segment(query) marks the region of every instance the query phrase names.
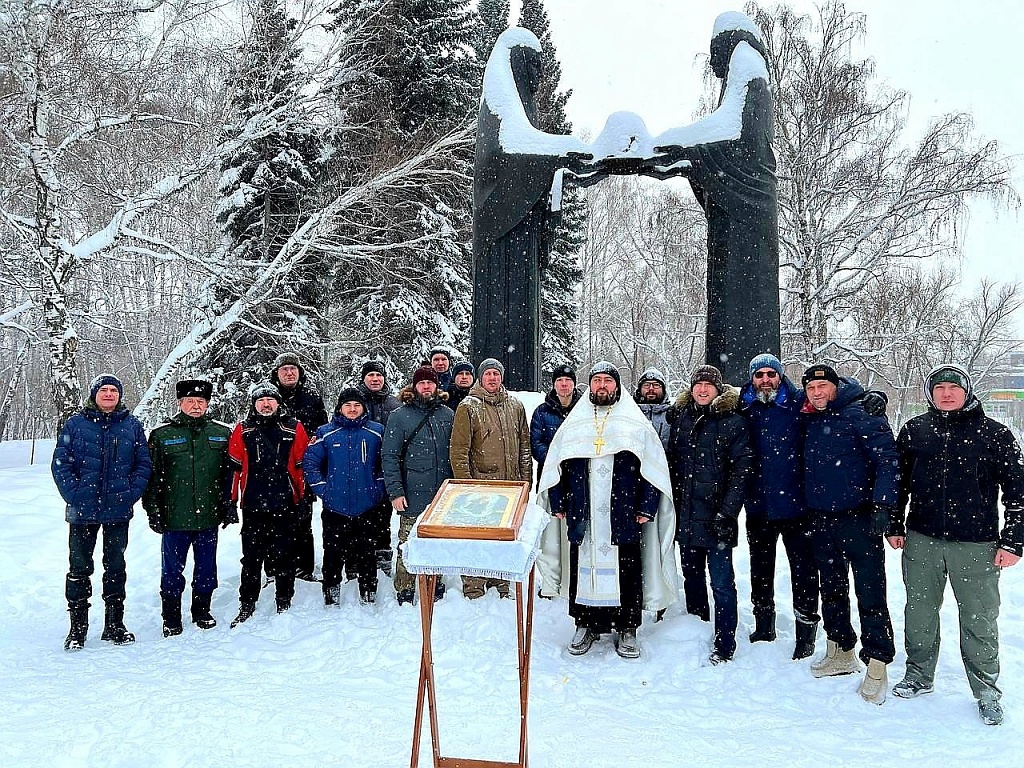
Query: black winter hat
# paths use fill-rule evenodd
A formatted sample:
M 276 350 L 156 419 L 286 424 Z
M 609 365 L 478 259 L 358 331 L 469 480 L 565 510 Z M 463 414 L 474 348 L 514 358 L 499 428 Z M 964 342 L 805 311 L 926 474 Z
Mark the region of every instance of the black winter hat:
M 281 400 L 281 396 L 277 388 L 269 382 L 266 381 L 255 384 L 250 390 L 250 400 L 252 405 L 255 406 L 256 401 L 262 398 L 269 397 L 276 399 L 280 406 Z
M 467 361 L 461 361 L 452 368 L 452 376 L 453 378 L 462 372 L 467 372 L 475 376 L 475 370 L 473 365 Z
M 118 390 L 119 398 L 123 398 L 123 384 L 113 373 L 105 373 L 96 376 L 90 384 L 90 398 L 94 403 L 97 392 L 100 388 L 107 385 L 114 386 Z
M 339 394 L 335 410 L 340 413 L 342 405 L 347 402 L 354 401 L 362 405 L 364 412 L 368 409 L 365 398 L 363 394 L 359 389 L 353 387 L 349 387 L 342 390 Z
M 818 365 L 813 365 L 806 369 L 801 380 L 804 389 L 810 381 L 821 380 L 829 381 L 837 387 L 840 385 L 840 380 L 838 375 L 834 369 L 827 365 L 822 364 Z
M 563 364 L 555 367 L 551 374 L 551 380 L 553 384 L 557 379 L 565 377 L 570 378 L 575 385 L 577 382 L 576 372 L 574 368 L 568 365 Z
M 605 374 L 610 376 L 615 380 L 617 388 L 621 390 L 621 381 L 619 371 L 615 365 L 607 361 L 600 361 L 594 364 L 590 370 L 588 377 L 588 381 L 598 374 Z
M 187 397 L 199 397 L 209 402 L 212 396 L 213 386 L 211 382 L 203 380 L 196 379 L 192 380 L 181 380 L 176 383 L 176 398 L 180 400 Z
M 706 382 L 712 384 L 721 394 L 725 389 L 725 385 L 721 371 L 717 367 L 709 365 L 706 365 L 697 367 L 690 376 L 690 387 L 692 391 L 694 385 L 700 382 Z
M 362 366 L 360 374 L 360 380 L 364 379 L 368 373 L 374 372 L 386 377 L 386 372 L 383 363 L 376 360 L 370 360 L 365 362 Z

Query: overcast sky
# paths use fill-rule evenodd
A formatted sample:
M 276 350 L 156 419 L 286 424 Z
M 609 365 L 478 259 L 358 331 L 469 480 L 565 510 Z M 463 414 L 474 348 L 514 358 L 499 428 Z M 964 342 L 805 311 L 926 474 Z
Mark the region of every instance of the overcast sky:
M 947 0 L 850 0 L 845 7 L 867 15 L 867 33 L 862 47 L 851 54 L 875 58 L 877 80 L 910 93 L 907 142 L 919 139 L 930 118 L 947 112 L 966 111 L 974 116 L 978 136 L 999 141 L 1005 153 L 1016 156 L 1015 187 L 1024 195 L 1024 108 L 1020 78 L 1024 70 L 1024 51 L 1018 34 L 1024 29 L 1024 4 L 993 0 L 954 2 Z M 714 0 L 544 0 L 563 73 L 562 86 L 574 89 L 567 110 L 576 130 L 598 135 L 608 114 L 624 109 L 641 115 L 652 135 L 691 121 L 702 91 L 702 54 L 707 51 L 714 19 L 720 12 L 743 9 L 743 3 Z M 966 232 L 964 278 L 972 284 L 985 275 L 1001 280 L 1024 279 L 1024 272 L 1018 252 L 1023 220 L 1013 210 L 996 215 L 988 205 L 975 205 Z M 803 0 L 789 4 L 796 10 L 814 13 L 814 4 Z M 513 0 L 513 22 L 518 18 L 518 3 Z

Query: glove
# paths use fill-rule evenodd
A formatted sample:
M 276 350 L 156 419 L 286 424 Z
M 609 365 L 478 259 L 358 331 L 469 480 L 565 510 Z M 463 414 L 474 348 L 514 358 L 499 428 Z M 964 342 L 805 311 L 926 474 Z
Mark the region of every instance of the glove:
M 717 513 L 712 522 L 712 528 L 716 538 L 721 545 L 719 549 L 733 546 L 738 537 L 738 525 L 737 520 L 723 513 Z
M 888 535 L 902 535 L 895 533 L 891 533 L 891 529 L 893 529 L 892 520 L 895 510 L 888 505 L 876 504 L 871 513 L 871 518 L 869 531 L 869 535 L 873 537 L 884 537 Z
M 876 390 L 866 391 L 861 400 L 862 405 L 866 413 L 872 416 L 885 416 L 888 402 L 887 396 L 882 392 Z
M 238 513 L 235 505 L 231 502 L 227 502 L 222 505 L 218 517 L 221 527 L 224 528 L 232 524 L 237 524 L 239 521 Z
M 149 526 L 154 533 L 163 534 L 166 530 L 166 526 L 159 512 L 148 512 L 147 514 Z

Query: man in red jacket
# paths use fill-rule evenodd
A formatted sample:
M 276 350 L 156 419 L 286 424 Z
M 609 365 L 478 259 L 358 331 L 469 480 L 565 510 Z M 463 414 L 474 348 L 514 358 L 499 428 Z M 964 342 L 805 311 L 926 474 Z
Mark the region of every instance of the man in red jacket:
M 235 470 L 231 501 L 240 503 L 242 514 L 242 568 L 239 592 L 239 613 L 230 626 L 234 627 L 253 616 L 262 585 L 261 572 L 264 567 L 275 576 L 277 612 L 289 610 L 294 591 L 295 572 L 294 542 L 299 530 L 299 505 L 304 495 L 305 485 L 301 465 L 303 456 L 309 441 L 305 430 L 298 420 L 282 412 L 278 389 L 268 382 L 256 386 L 251 393 L 252 410 L 244 421 L 236 425 L 230 439 L 228 453 Z

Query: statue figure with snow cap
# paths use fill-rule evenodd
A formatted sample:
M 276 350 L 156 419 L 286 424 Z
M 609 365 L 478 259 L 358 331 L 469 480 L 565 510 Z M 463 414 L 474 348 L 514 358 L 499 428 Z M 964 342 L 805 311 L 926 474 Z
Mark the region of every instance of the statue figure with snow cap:
M 558 215 L 563 184 L 586 186 L 612 174 L 644 174 L 658 179 L 687 176 L 708 220 L 708 313 L 706 331 L 706 359 L 732 381 L 744 379 L 747 361 L 764 352 L 780 354 L 777 209 L 775 163 L 772 147 L 773 111 L 764 46 L 758 27 L 743 13 L 720 14 L 714 25 L 710 65 L 723 84 L 717 109 L 697 122 L 651 137 L 639 115 L 625 112 L 612 113 L 600 135 L 590 145 L 570 136 L 553 135 L 537 130 L 535 96 L 540 80 L 540 44 L 530 31 L 514 27 L 500 35 L 487 64 L 478 123 L 474 188 L 474 287 L 472 359 L 496 356 L 506 360 L 510 389 L 538 389 L 540 360 L 539 285 Z

